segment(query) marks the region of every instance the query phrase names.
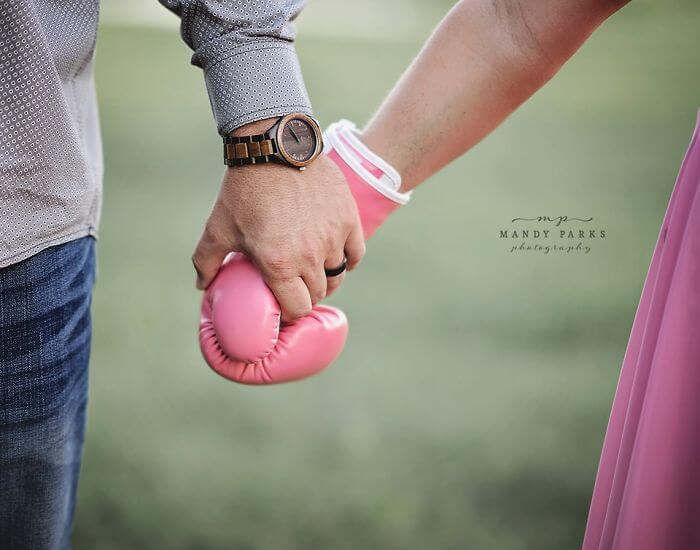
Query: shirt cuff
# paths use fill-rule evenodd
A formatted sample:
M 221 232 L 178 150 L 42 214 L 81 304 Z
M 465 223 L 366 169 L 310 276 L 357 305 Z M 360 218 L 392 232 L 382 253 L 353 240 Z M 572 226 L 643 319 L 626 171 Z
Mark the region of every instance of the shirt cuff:
M 224 136 L 244 124 L 263 119 L 295 112 L 312 115 L 312 109 L 304 83 L 298 59 L 293 44 L 276 40 L 263 40 L 238 46 L 222 55 L 222 41 L 218 40 L 196 52 L 192 62 L 203 68 L 209 97 L 219 133 Z

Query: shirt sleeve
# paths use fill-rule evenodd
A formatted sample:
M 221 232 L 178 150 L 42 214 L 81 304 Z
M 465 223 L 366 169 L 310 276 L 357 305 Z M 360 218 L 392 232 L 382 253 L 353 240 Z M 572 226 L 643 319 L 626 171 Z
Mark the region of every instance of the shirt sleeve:
M 165 6 L 181 18 L 181 37 L 194 51 L 191 63 L 203 69 L 209 97 L 219 133 L 224 135 L 249 122 L 296 112 L 312 115 L 312 111 L 294 46 L 295 30 L 292 23 L 303 7 L 305 0 L 158 0 Z

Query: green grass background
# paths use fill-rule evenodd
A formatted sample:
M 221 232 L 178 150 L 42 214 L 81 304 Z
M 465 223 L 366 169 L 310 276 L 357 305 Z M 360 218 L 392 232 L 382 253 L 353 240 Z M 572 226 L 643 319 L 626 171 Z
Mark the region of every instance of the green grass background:
M 90 415 L 75 529 L 76 549 L 426 549 L 565 550 L 579 547 L 610 403 L 633 316 L 660 222 L 700 104 L 700 10 L 686 2 L 661 8 L 634 3 L 605 25 L 550 84 L 482 144 L 436 176 L 371 241 L 361 269 L 349 276 L 332 303 L 343 307 L 351 321 L 350 340 L 341 358 L 320 377 L 270 389 L 242 387 L 217 378 L 204 364 L 197 347 L 198 295 L 189 259 L 218 186 L 222 171 L 220 149 L 200 73 L 188 65 L 189 52 L 174 31 L 103 26 L 99 40 L 97 70 L 106 162 L 105 197 L 95 300 Z M 298 48 L 316 111 L 324 125 L 342 116 L 363 123 L 415 53 L 445 6 L 437 2 L 422 35 L 389 42 L 301 35 Z M 591 216 L 609 235 L 587 255 L 512 255 L 497 234 L 513 217 L 539 215 Z

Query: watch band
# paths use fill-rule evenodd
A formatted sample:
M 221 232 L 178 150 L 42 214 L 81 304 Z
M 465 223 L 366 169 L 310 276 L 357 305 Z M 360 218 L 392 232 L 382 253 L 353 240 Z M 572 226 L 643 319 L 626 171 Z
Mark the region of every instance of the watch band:
M 270 162 L 279 151 L 276 141 L 267 133 L 248 136 L 227 136 L 223 138 L 224 148 L 224 161 L 227 166 L 236 166 Z
M 263 163 L 267 163 L 273 160 L 302 170 L 323 151 L 323 136 L 317 121 L 310 116 L 300 113 L 291 113 L 281 117 L 270 127 L 264 133 L 253 135 L 236 136 L 230 135 L 223 137 L 224 155 L 224 163 L 229 166 L 239 166 Z M 314 135 L 313 150 L 309 149 L 305 158 L 300 158 L 286 149 L 284 138 L 287 126 L 295 123 L 305 124 Z M 297 144 L 303 144 L 300 139 L 289 126 L 291 135 L 295 138 Z M 311 142 L 305 143 L 311 147 Z

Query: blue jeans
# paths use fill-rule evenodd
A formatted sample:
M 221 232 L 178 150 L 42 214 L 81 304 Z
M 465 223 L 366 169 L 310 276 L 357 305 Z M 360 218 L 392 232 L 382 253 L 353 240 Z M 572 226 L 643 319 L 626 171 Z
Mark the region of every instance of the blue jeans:
M 87 237 L 49 248 L 24 261 L 0 270 L 0 549 L 69 549 L 71 527 L 84 435 L 88 381 L 88 367 L 91 333 L 90 303 L 94 277 L 94 239 Z

